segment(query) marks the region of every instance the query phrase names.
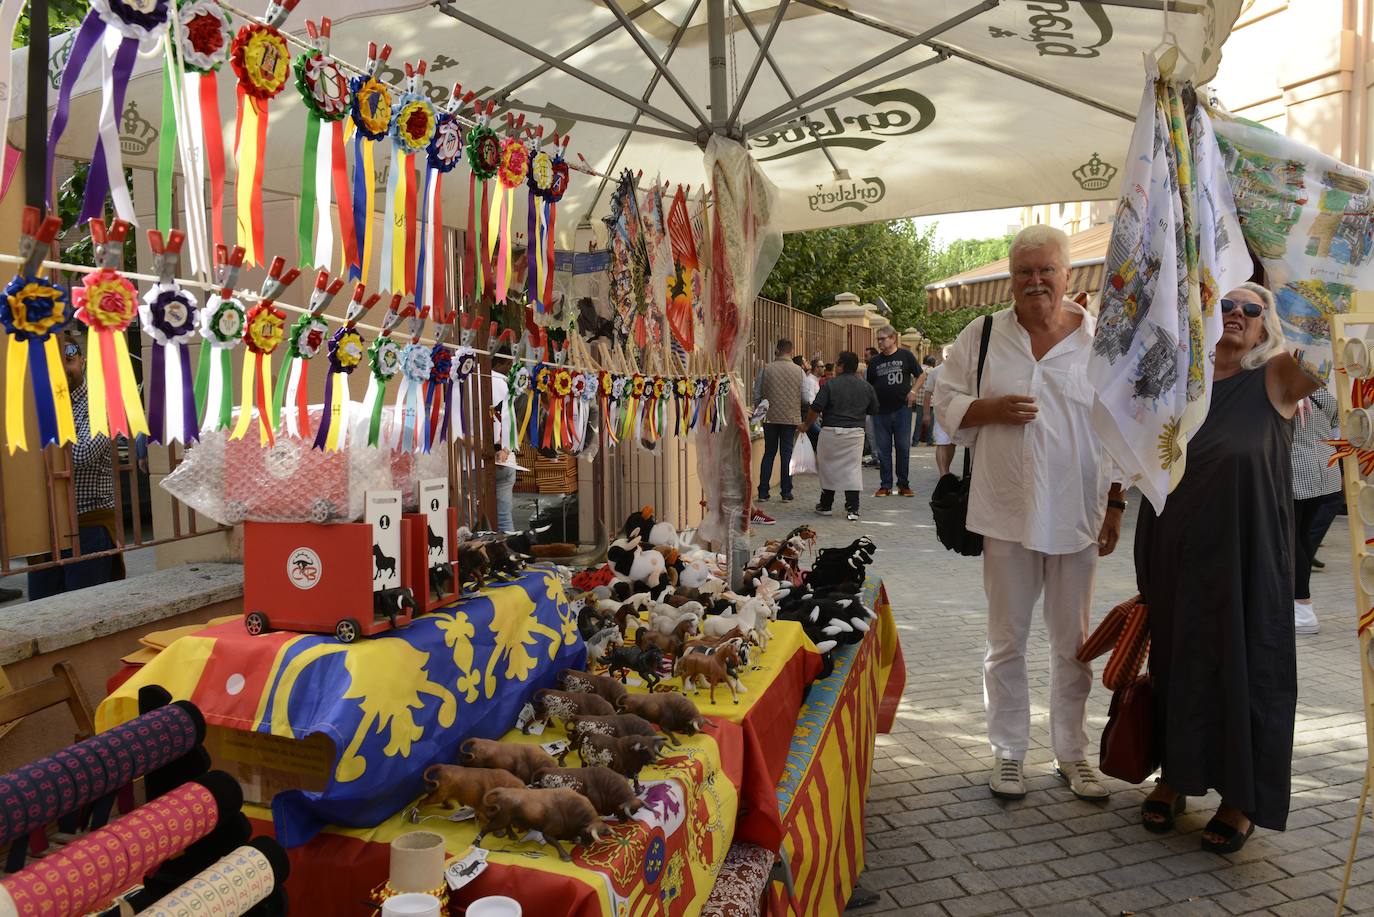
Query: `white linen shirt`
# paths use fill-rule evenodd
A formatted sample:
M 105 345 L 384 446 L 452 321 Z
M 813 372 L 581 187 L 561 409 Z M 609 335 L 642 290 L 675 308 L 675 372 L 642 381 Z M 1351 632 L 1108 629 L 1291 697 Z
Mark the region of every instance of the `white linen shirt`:
M 1082 324 L 1037 361 L 1032 354 L 1030 337 L 1011 308 L 994 314 L 980 395 L 976 395 L 978 355 L 983 319 L 975 319 L 959 334 L 939 374 L 932 403 L 941 425 L 957 443 L 974 447 L 972 483 L 966 524 L 969 530 L 1047 554 L 1072 554 L 1096 543 L 1104 517 L 1108 481 L 1107 462 L 1091 423 L 1094 393 L 1086 375 L 1092 348 L 1094 320 L 1083 308 L 1065 300 L 1064 306 L 1082 314 Z M 995 398 L 1012 394 L 1031 395 L 1039 408 L 1035 419 L 1027 424 L 990 424 L 960 429 L 966 411 L 976 398 Z

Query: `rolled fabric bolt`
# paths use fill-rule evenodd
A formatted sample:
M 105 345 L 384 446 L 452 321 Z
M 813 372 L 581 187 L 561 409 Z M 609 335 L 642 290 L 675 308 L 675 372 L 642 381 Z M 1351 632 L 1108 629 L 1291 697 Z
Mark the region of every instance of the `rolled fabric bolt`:
M 203 741 L 206 728 L 202 714 L 192 703 L 182 701 L 152 711 L 0 777 L 0 845 L 6 845 L 76 810 L 189 753 Z
M 105 827 L 76 840 L 20 871 L 0 879 L 0 886 L 9 894 L 18 917 L 76 917 L 104 904 L 165 862 L 211 832 L 222 814 L 236 813 L 242 804 L 242 790 L 230 775 L 212 771 L 159 797 Z
M 275 889 L 283 884 L 289 872 L 289 860 L 280 846 L 271 838 L 261 837 L 236 849 L 142 912 L 146 917 L 238 917 L 269 897 Z

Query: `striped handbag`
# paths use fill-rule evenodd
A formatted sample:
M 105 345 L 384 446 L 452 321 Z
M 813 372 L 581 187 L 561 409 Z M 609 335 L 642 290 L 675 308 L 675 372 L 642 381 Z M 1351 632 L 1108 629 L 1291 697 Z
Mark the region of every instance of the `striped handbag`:
M 1137 595 L 1113 607 L 1100 624 L 1077 651 L 1076 659 L 1087 663 L 1109 651 L 1111 655 L 1103 672 L 1102 680 L 1105 687 L 1113 691 L 1134 683 L 1148 655 L 1150 642 L 1148 616 L 1148 606 Z

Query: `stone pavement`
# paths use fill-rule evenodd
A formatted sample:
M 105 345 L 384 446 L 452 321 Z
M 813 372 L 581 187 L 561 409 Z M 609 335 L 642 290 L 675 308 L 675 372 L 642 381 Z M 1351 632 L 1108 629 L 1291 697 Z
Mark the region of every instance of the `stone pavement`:
M 860 523 L 815 515 L 816 477 L 798 477 L 795 503 L 771 501 L 761 506 L 779 520 L 760 534 L 781 534 L 802 521 L 815 526 L 822 545 L 846 543 L 860 532 L 879 543 L 875 571 L 884 577 L 902 639 L 908 680 L 893 734 L 878 737 L 867 815 L 867 868 L 860 882 L 881 895 L 878 903 L 849 913 L 969 916 L 990 914 L 1101 915 L 1229 914 L 1333 915 L 1367 759 L 1346 519 L 1338 516 L 1320 554 L 1328 567 L 1313 576 L 1314 597 L 1323 632 L 1298 638 L 1299 689 L 1290 816 L 1286 833 L 1258 830 L 1240 853 L 1224 858 L 1199 850 L 1200 831 L 1220 801 L 1215 794 L 1191 800 L 1175 834 L 1156 836 L 1140 827 L 1138 809 L 1147 789 L 1110 780 L 1113 796 L 1105 805 L 1079 801 L 1054 775 L 1047 725 L 1048 649 L 1042 624 L 1033 628 L 1029 650 L 1033 746 L 1027 758 L 1028 797 L 1010 803 L 992 799 L 985 785 L 992 758 L 985 739 L 981 678 L 985 625 L 980 560 L 947 553 L 935 538 L 927 500 L 936 478 L 932 448 L 912 449 L 912 483 L 919 497 L 872 499 L 877 471 L 868 469 Z M 1113 604 L 1135 593 L 1130 550 L 1139 497 L 1133 494 L 1120 548 L 1098 567 L 1094 625 Z M 1346 912 L 1374 913 L 1374 831 L 1366 820 Z M 1089 705 L 1089 735 L 1095 742 L 1105 722 L 1109 693 L 1097 681 Z

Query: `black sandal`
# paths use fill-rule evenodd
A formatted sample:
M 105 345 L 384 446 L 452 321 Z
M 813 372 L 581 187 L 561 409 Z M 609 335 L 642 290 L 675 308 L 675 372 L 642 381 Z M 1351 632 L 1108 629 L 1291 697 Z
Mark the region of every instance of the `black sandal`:
M 1244 832 L 1225 822 L 1213 817 L 1204 828 L 1204 835 L 1201 841 L 1201 850 L 1220 854 L 1224 854 L 1237 852 L 1243 848 L 1254 831 L 1255 826 L 1252 820 Z M 1208 841 L 1205 835 L 1209 833 L 1222 837 L 1226 839 L 1220 843 Z
M 1172 805 L 1161 800 L 1146 799 L 1141 806 L 1141 822 L 1143 827 L 1152 833 L 1163 834 L 1173 830 L 1176 816 L 1184 812 L 1186 808 L 1186 797 L 1180 793 L 1175 798 Z M 1155 816 L 1153 819 L 1146 816 Z

